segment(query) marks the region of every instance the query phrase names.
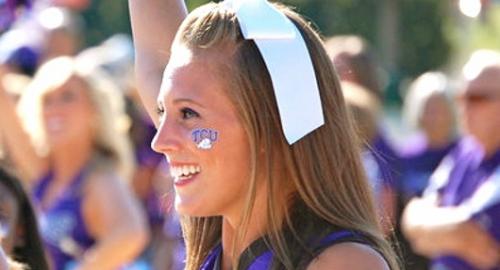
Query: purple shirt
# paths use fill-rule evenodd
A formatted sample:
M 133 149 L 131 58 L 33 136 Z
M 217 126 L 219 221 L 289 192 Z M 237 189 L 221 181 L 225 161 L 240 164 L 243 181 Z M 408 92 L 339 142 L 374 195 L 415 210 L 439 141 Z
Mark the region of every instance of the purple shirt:
M 272 269 L 274 255 L 272 250 L 267 247 L 264 238 L 259 238 L 250 245 L 241 255 L 243 260 L 249 260 L 248 266 L 240 262 L 238 269 L 243 270 L 265 270 Z M 322 238 L 316 239 L 310 243 L 310 250 L 318 256 L 323 250 L 338 243 L 349 242 L 357 242 L 366 244 L 366 242 L 362 235 L 353 231 L 345 230 L 341 230 L 333 232 Z M 221 264 L 222 250 L 222 246 L 220 243 L 212 249 L 199 270 L 218 270 L 222 269 Z
M 95 241 L 90 235 L 84 224 L 82 209 L 82 187 L 85 177 L 85 170 L 83 169 L 72 181 L 61 196 L 48 208 L 43 208 L 41 204 L 49 185 L 53 180 L 53 175 L 50 173 L 39 181 L 34 190 L 34 202 L 39 211 L 40 228 L 42 237 L 46 248 L 50 257 L 53 269 L 58 270 L 68 269 L 69 266 L 80 258 L 87 249 L 94 245 Z
M 445 207 L 453 206 L 461 208 L 469 213 L 472 219 L 482 226 L 495 239 L 500 243 L 500 149 L 486 159 L 481 146 L 472 138 L 467 137 L 461 140 L 457 146 L 443 161 L 432 177 L 430 186 L 426 191 L 426 195 L 437 193 L 439 200 L 439 205 Z M 477 269 L 460 258 L 450 255 L 434 258 L 432 269 L 441 270 L 473 270 Z M 500 270 L 500 266 L 490 269 L 493 270 Z
M 413 197 L 422 195 L 422 193 L 427 186 L 430 177 L 442 160 L 456 145 L 456 141 L 452 141 L 446 145 L 436 148 L 430 148 L 425 136 L 421 135 L 410 138 L 400 150 L 401 164 L 401 174 L 400 181 L 398 184 L 398 190 L 405 202 Z
M 378 165 L 379 172 L 384 185 L 394 188 L 398 182 L 400 170 L 400 159 L 393 147 L 382 133 L 380 129 L 375 138 L 371 143 L 370 151 Z

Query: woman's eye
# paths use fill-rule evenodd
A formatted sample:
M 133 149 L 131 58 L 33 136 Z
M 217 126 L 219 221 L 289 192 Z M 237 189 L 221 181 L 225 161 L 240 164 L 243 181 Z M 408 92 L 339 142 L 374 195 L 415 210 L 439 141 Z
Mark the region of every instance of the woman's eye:
M 157 115 L 160 116 L 160 117 L 164 115 L 165 111 L 163 107 L 161 106 L 157 106 L 156 111 Z
M 186 119 L 185 120 L 189 119 L 193 117 L 199 117 L 199 114 L 195 111 L 189 108 L 183 108 L 182 110 L 181 108 L 182 119 Z

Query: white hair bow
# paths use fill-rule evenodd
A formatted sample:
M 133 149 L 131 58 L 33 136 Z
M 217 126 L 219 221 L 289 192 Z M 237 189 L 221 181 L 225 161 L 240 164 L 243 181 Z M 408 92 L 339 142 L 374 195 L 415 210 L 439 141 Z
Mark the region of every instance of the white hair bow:
M 296 26 L 281 12 L 266 0 L 226 0 L 224 3 L 234 10 L 238 19 L 244 38 L 254 40 L 263 58 L 271 77 L 284 135 L 290 145 L 324 124 L 324 119 L 320 96 L 314 69 L 305 41 Z

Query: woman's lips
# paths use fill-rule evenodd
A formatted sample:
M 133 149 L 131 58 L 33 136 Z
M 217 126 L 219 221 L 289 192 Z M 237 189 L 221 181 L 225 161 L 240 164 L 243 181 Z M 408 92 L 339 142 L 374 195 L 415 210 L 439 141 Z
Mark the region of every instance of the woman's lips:
M 201 171 L 201 167 L 199 165 L 195 164 L 191 164 L 183 163 L 185 164 L 177 163 L 171 163 L 170 166 L 170 173 L 171 175 L 174 179 L 174 184 L 177 188 L 178 187 L 184 186 L 192 182 Z

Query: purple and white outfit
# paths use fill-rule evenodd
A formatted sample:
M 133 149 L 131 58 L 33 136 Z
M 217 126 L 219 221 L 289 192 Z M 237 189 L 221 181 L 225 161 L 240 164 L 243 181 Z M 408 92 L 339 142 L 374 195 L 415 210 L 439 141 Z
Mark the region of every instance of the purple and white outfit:
M 437 196 L 438 200 L 438 205 L 444 207 L 455 207 L 460 211 L 469 216 L 471 220 L 475 221 L 485 229 L 496 241 L 500 243 L 500 148 L 490 156 L 486 158 L 482 147 L 472 137 L 466 137 L 461 140 L 457 146 L 443 161 L 431 178 L 430 185 L 423 196 Z M 459 257 L 450 254 L 433 258 L 431 270 L 473 270 L 478 269 Z M 500 270 L 500 265 L 497 266 L 488 270 Z
M 48 187 L 53 180 L 53 173 L 51 172 L 40 180 L 34 190 L 34 203 L 39 212 L 40 228 L 43 240 L 52 264 L 53 269 L 58 270 L 63 270 L 70 269 L 81 257 L 85 251 L 95 244 L 95 240 L 88 231 L 83 220 L 82 205 L 83 200 L 82 187 L 84 183 L 86 170 L 84 168 L 74 177 L 62 195 L 55 200 L 50 207 L 43 207 L 42 202 L 46 194 Z
M 442 146 L 431 148 L 428 144 L 427 138 L 423 135 L 418 135 L 411 138 L 405 142 L 404 146 L 400 148 L 399 153 L 401 160 L 401 174 L 398 185 L 398 191 L 402 197 L 403 200 L 406 204 L 412 197 L 421 196 L 423 192 L 429 183 L 429 179 L 441 162 L 444 157 L 456 146 L 456 141 L 454 140 Z

